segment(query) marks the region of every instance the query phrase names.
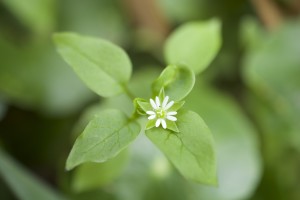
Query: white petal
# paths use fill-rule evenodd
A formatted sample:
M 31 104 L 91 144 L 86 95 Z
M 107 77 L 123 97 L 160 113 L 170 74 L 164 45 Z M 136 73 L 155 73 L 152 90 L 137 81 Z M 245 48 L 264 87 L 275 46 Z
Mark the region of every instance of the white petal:
M 160 105 L 160 101 L 158 97 L 156 95 L 156 104 L 158 108 Z
M 173 106 L 174 102 L 175 101 L 172 101 L 168 103 L 164 109 L 166 110 Z
M 166 121 L 163 119 L 161 119 L 161 123 L 163 128 L 166 129 L 167 128 Z
M 167 119 L 171 121 L 176 121 L 178 119 L 176 117 L 172 116 L 167 116 Z
M 162 106 L 162 108 L 165 108 L 166 104 L 167 105 L 169 98 L 170 97 L 166 96 L 163 101 Z
M 175 111 L 170 111 L 172 112 L 168 112 L 167 115 L 168 116 L 172 115 L 176 115 L 178 113 Z
M 154 119 L 156 116 L 157 115 L 151 115 L 147 118 L 150 120 Z
M 157 109 L 157 107 L 153 99 L 150 99 L 150 103 L 153 108 L 156 109 Z
M 157 119 L 155 126 L 158 127 L 160 125 L 161 121 L 161 119 Z
M 155 112 L 153 111 L 147 111 L 146 113 L 150 115 L 155 115 Z

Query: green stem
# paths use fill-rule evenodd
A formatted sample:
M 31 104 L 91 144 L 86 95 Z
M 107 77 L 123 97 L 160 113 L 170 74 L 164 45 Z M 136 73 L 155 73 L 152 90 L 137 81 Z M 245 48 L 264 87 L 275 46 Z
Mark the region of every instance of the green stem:
M 128 86 L 124 84 L 123 87 L 124 90 L 126 95 L 127 95 L 133 102 L 135 98 L 136 98 L 134 94 L 129 90 Z M 130 118 L 130 120 L 135 120 L 141 117 L 137 112 L 137 110 L 135 109 Z
M 128 85 L 124 85 L 123 88 L 125 92 L 125 93 L 132 101 L 136 98 L 135 97 L 132 92 L 131 92 L 127 86 Z

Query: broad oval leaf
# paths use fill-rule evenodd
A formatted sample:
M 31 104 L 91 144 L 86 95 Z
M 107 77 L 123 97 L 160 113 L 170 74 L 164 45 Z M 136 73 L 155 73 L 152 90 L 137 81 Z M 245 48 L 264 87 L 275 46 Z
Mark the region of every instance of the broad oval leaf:
M 124 86 L 130 79 L 132 67 L 131 62 L 127 54 L 119 47 L 105 40 L 89 37 L 85 37 L 72 33 L 58 33 L 54 35 L 54 40 L 57 46 L 59 52 L 67 63 L 72 67 L 77 74 L 89 88 L 99 95 L 105 97 L 109 97 L 124 92 Z
M 175 101 L 179 101 L 181 100 L 189 94 L 193 87 L 195 82 L 195 76 L 193 72 L 187 67 L 183 66 L 172 65 L 168 65 L 163 71 L 157 79 L 153 82 L 152 87 L 153 92 L 154 96 L 157 96 L 162 88 L 164 88 L 165 94 L 170 97 L 170 99 L 174 100 Z
M 181 111 L 178 115 L 177 125 L 180 132 L 179 133 L 175 133 L 169 130 L 161 128 L 153 128 L 146 131 L 146 134 L 151 141 L 162 151 L 181 173 L 186 178 L 204 184 L 214 185 L 217 183 L 216 172 L 216 161 L 214 149 L 213 139 L 210 131 L 200 116 L 194 112 L 190 111 Z
M 83 132 L 77 139 L 71 151 L 66 164 L 66 169 L 69 170 L 82 163 L 87 162 L 104 162 L 114 157 L 124 149 L 136 138 L 140 131 L 140 126 L 137 122 L 133 120 L 128 118 L 124 113 L 119 110 L 110 109 L 112 110 L 106 110 L 102 112 L 92 120 L 90 122 L 87 126 Z
M 259 141 L 257 137 L 257 132 L 247 117 L 233 100 L 225 95 L 217 91 L 199 84 L 196 84 L 193 91 L 186 100 L 186 104 L 187 108 L 191 109 L 200 114 L 208 125 L 212 132 L 216 145 L 216 150 L 218 161 L 218 188 L 195 186 L 195 191 L 199 197 L 199 199 L 220 200 L 234 200 L 249 199 L 255 190 L 261 178 L 262 166 L 262 162 L 259 147 Z
M 221 44 L 221 39 L 220 22 L 215 19 L 205 22 L 191 22 L 183 25 L 176 30 L 167 40 L 165 46 L 164 52 L 166 60 L 170 64 L 183 64 L 189 67 L 197 74 L 203 71 L 210 63 L 214 58 L 218 52 L 220 48 Z

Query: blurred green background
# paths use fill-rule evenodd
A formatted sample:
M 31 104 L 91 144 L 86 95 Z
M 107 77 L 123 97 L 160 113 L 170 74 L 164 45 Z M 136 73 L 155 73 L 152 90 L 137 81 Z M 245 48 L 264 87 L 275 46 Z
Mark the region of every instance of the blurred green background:
M 0 200 L 42 200 L 68 199 L 83 200 L 95 199 L 108 200 L 281 200 L 300 200 L 300 194 L 300 4 L 300 0 L 143 0 L 6 0 L 1 0 L 0 5 Z M 132 91 L 138 96 L 145 97 L 151 92 L 146 89 L 166 65 L 163 61 L 163 44 L 168 35 L 180 25 L 190 21 L 202 21 L 218 17 L 222 23 L 222 47 L 218 55 L 206 70 L 197 77 L 197 82 L 192 93 L 188 96 L 186 106 L 200 114 L 211 129 L 216 143 L 219 184 L 217 188 L 200 185 L 184 180 L 160 152 L 141 134 L 133 144 L 114 159 L 102 164 L 90 163 L 84 164 L 69 172 L 65 171 L 65 162 L 74 141 L 94 114 L 106 108 L 117 107 L 130 114 L 133 104 L 122 95 L 106 100 L 100 98 L 87 89 L 57 53 L 51 38 L 54 32 L 71 31 L 90 36 L 100 37 L 111 41 L 123 47 L 128 53 L 133 63 Z

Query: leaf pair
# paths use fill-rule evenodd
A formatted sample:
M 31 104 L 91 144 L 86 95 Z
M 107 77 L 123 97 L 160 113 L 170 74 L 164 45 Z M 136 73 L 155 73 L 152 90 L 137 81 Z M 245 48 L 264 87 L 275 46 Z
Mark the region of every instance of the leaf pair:
M 197 23 L 187 26 L 188 32 L 184 27 L 167 41 L 166 52 L 167 60 L 171 63 L 152 84 L 153 97 L 160 96 L 162 102 L 165 95 L 161 91 L 165 92 L 175 102 L 173 109 L 178 110 L 178 119 L 173 127 L 169 124 L 170 129 L 164 129 L 160 127 L 146 130 L 146 135 L 169 159 L 180 172 L 188 179 L 207 184 L 216 184 L 216 165 L 213 141 L 211 133 L 200 116 L 193 112 L 179 109 L 183 104 L 182 100 L 189 94 L 195 83 L 194 71 L 198 73 L 206 67 L 216 54 L 219 46 L 219 25 L 215 20 L 201 25 Z M 71 65 L 80 78 L 85 82 L 88 87 L 99 95 L 105 97 L 110 97 L 122 93 L 130 94 L 127 85 L 131 75 L 131 63 L 126 53 L 119 47 L 104 40 L 80 36 L 72 33 L 64 33 L 53 36 L 59 51 L 67 63 Z M 71 169 L 84 162 L 104 162 L 114 157 L 130 144 L 137 136 L 141 129 L 137 121 L 137 114 L 129 118 L 119 110 L 107 110 L 98 114 L 92 119 L 83 132 L 77 139 L 68 158 L 66 168 Z M 134 101 L 136 113 L 145 114 L 149 108 L 149 101 L 138 98 Z M 184 52 L 187 47 L 182 38 L 186 37 L 187 43 L 191 45 L 190 53 Z M 197 50 L 204 55 L 196 55 Z M 202 40 L 207 44 L 201 47 Z M 199 33 L 200 40 L 195 36 Z M 204 60 L 199 62 L 199 57 Z M 187 68 L 184 64 L 188 64 Z

